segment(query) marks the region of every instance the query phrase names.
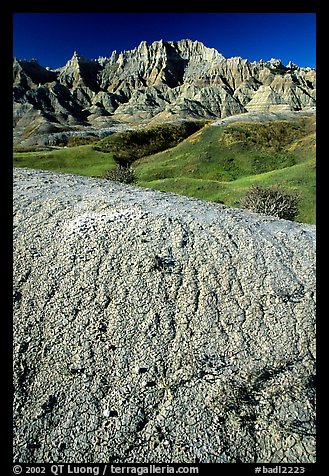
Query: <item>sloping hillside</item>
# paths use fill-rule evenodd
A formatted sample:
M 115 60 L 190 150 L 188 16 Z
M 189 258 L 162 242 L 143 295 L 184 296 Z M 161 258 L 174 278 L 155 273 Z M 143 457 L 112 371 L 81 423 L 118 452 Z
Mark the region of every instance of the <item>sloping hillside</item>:
M 315 116 L 300 116 L 295 120 L 273 121 L 263 123 L 255 122 L 233 122 L 216 126 L 208 125 L 185 140 L 175 147 L 139 160 L 134 165 L 140 185 L 161 190 L 174 192 L 209 200 L 219 201 L 232 206 L 239 206 L 239 201 L 251 185 L 279 185 L 286 189 L 298 191 L 302 198 L 299 215 L 296 220 L 315 224 L 315 147 L 316 143 L 315 128 Z
M 184 140 L 189 131 L 201 127 L 200 122 L 188 126 L 184 123 L 180 125 L 166 124 L 138 130 L 118 133 L 98 142 L 92 137 L 92 144 L 51 150 L 14 153 L 14 165 L 18 167 L 27 167 L 93 176 L 101 176 L 106 170 L 113 169 L 117 162 L 125 161 L 132 164 L 137 176 L 137 185 L 160 190 L 173 192 L 202 199 L 222 202 L 227 205 L 239 207 L 241 199 L 252 185 L 279 185 L 288 190 L 297 191 L 301 196 L 300 211 L 296 221 L 315 224 L 315 194 L 316 180 L 315 157 L 316 135 L 315 129 L 316 119 L 314 114 L 289 114 L 287 119 L 265 120 L 260 121 L 250 120 L 261 117 L 255 113 L 249 116 L 241 115 L 229 119 L 227 123 L 208 124 Z M 163 150 L 153 155 L 145 156 L 152 150 Z M 178 139 L 182 142 L 174 146 Z

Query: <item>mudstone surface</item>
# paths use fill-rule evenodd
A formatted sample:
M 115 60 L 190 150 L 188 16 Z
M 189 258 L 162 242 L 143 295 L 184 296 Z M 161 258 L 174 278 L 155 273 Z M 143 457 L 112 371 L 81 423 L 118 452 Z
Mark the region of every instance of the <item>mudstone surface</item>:
M 258 215 L 217 204 L 96 179 L 24 169 L 14 169 L 14 184 L 14 454 L 15 462 L 176 462 L 180 463 L 207 462 L 315 462 L 314 388 L 315 375 L 315 227 Z

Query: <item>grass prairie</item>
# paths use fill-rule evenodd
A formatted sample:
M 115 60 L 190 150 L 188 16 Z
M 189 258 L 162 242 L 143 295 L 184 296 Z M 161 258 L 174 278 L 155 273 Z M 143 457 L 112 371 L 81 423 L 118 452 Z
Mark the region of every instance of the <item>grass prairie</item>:
M 94 150 L 91 144 L 57 149 L 49 151 L 14 152 L 14 167 L 27 167 L 36 169 L 49 170 L 57 172 L 71 173 L 86 176 L 100 176 L 106 171 L 116 167 L 116 164 L 111 153 L 106 153 Z
M 162 132 L 157 145 L 156 131 L 145 133 L 120 133 L 119 137 L 114 134 L 111 139 L 89 144 L 49 151 L 14 153 L 14 167 L 27 167 L 99 177 L 116 166 L 120 152 L 122 157 L 128 156 L 137 177 L 137 185 L 150 188 L 222 203 L 239 208 L 241 198 L 246 194 L 251 186 L 268 186 L 277 185 L 288 191 L 297 191 L 301 196 L 300 209 L 296 221 L 307 223 L 315 223 L 316 207 L 316 174 L 315 155 L 316 145 L 315 116 L 300 116 L 293 120 L 280 120 L 265 122 L 233 122 L 216 126 L 207 124 L 184 139 L 187 130 L 180 131 L 176 128 L 162 127 Z M 144 155 L 153 150 L 158 152 Z
M 315 224 L 316 206 L 316 177 L 315 154 L 316 141 L 314 117 L 304 117 L 296 121 L 275 121 L 264 124 L 256 123 L 235 123 L 223 126 L 206 126 L 173 148 L 136 161 L 134 165 L 139 185 L 156 189 L 223 203 L 230 206 L 238 207 L 241 199 L 252 185 L 263 186 L 279 185 L 286 190 L 296 191 L 301 195 L 300 211 L 295 221 Z

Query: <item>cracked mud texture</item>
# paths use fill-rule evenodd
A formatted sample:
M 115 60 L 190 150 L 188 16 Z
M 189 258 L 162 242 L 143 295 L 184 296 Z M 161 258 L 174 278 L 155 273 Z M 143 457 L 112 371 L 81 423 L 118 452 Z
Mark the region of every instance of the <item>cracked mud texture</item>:
M 14 436 L 14 462 L 179 462 L 315 462 L 314 402 L 315 398 L 315 227 L 271 218 L 195 199 L 89 178 L 23 169 L 14 169 Z

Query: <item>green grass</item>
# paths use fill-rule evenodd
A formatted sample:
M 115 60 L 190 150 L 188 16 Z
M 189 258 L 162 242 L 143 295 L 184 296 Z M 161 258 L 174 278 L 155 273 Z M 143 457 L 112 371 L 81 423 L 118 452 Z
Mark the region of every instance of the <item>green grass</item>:
M 167 149 L 175 146 L 187 137 L 204 126 L 205 121 L 192 121 L 179 124 L 161 124 L 154 126 L 149 126 L 145 128 L 116 133 L 101 140 L 94 145 L 94 149 L 103 152 L 112 152 L 116 161 L 122 165 L 130 164 L 138 159 Z
M 212 201 L 222 202 L 226 205 L 239 207 L 241 199 L 253 185 L 262 186 L 278 185 L 287 190 L 297 191 L 301 194 L 300 212 L 295 221 L 307 223 L 315 223 L 315 197 L 316 187 L 315 150 L 315 118 L 311 117 L 293 121 L 273 121 L 267 124 L 249 123 L 237 123 L 214 127 L 208 125 L 199 130 L 175 146 L 163 151 L 135 160 L 133 164 L 137 178 L 137 185 Z M 95 150 L 95 145 L 83 145 L 65 149 L 37 152 L 14 152 L 14 165 L 18 167 L 26 167 L 91 176 L 102 176 L 105 171 L 116 167 L 115 153 Z M 131 133 L 127 140 L 129 154 L 133 155 L 133 143 Z M 115 144 L 121 143 L 125 140 L 121 133 Z M 144 152 L 149 145 L 137 144 Z M 154 139 L 153 130 L 151 144 L 153 148 Z M 159 140 L 162 148 L 163 143 Z
M 239 207 L 240 200 L 252 185 L 264 186 L 279 185 L 284 189 L 297 191 L 301 194 L 300 212 L 295 221 L 315 224 L 315 143 L 314 118 L 293 122 L 277 121 L 266 124 L 248 123 L 240 123 L 219 127 L 207 126 L 179 144 L 175 148 L 141 159 L 134 164 L 139 185 L 212 201 L 219 201 L 231 206 Z
M 316 200 L 315 193 L 315 170 L 313 161 L 309 161 L 302 164 L 298 164 L 291 167 L 256 175 L 248 176 L 229 182 L 182 177 L 168 178 L 151 181 L 139 181 L 138 185 L 158 190 L 172 192 L 183 195 L 216 202 L 220 202 L 230 206 L 239 207 L 241 198 L 245 195 L 251 186 L 266 186 L 279 185 L 286 190 L 293 190 L 299 192 L 301 196 L 300 211 L 295 221 L 306 223 L 315 223 Z
M 36 169 L 49 170 L 59 172 L 72 173 L 85 176 L 100 176 L 106 171 L 116 167 L 116 163 L 113 158 L 111 153 L 107 153 L 96 151 L 89 145 L 78 146 L 49 151 L 35 152 L 14 152 L 14 167 L 27 167 Z
M 219 127 L 207 126 L 175 147 L 142 159 L 136 162 L 136 168 L 141 181 L 187 176 L 191 178 L 213 179 L 221 181 L 232 181 L 244 176 L 263 173 L 276 169 L 284 168 L 297 164 L 300 154 L 293 154 L 287 149 L 292 140 L 300 139 L 305 132 L 285 121 L 277 121 L 269 124 L 241 123 Z

